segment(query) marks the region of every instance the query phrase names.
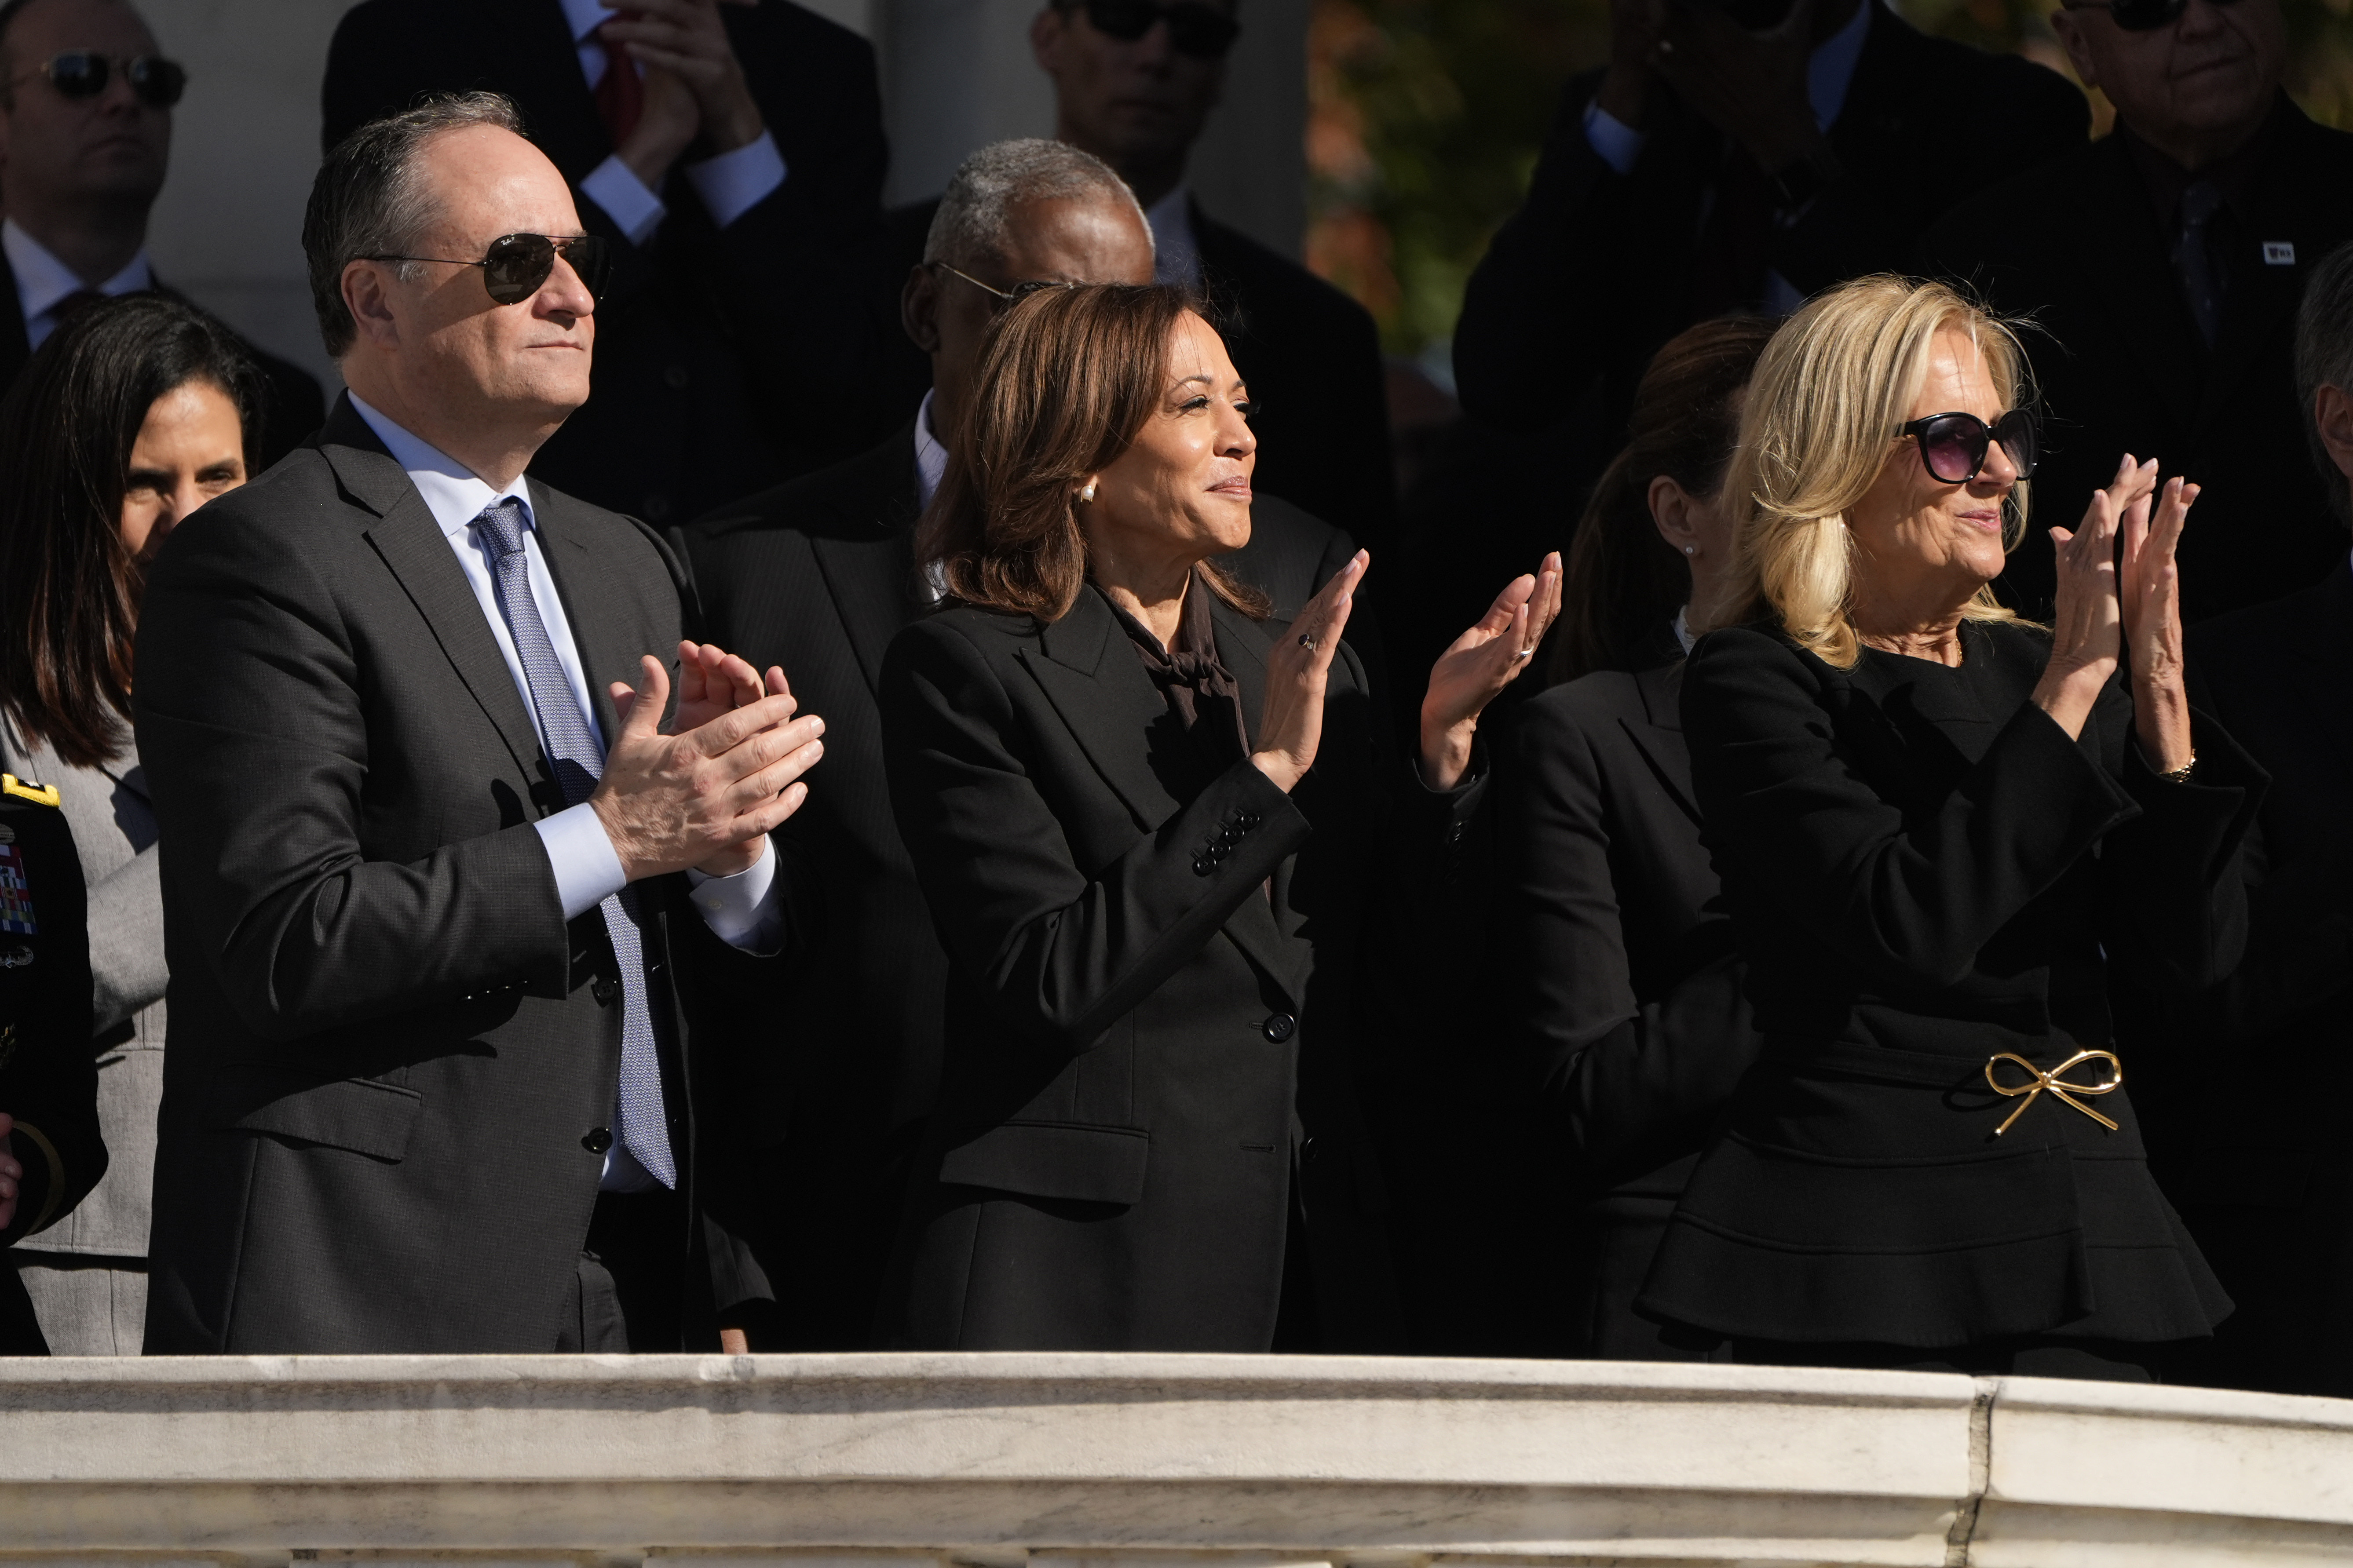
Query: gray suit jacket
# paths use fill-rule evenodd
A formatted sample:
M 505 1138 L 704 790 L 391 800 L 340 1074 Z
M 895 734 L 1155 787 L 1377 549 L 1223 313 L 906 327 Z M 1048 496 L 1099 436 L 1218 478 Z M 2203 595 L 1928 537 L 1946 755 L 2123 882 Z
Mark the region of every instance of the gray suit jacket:
M 164 840 L 164 889 L 173 1013 L 156 1170 L 146 1349 L 151 1352 L 545 1352 L 554 1349 L 595 1203 L 620 1053 L 622 1016 L 613 951 L 596 911 L 567 923 L 534 822 L 563 804 L 531 718 L 454 554 L 414 486 L 344 402 L 312 443 L 177 529 L 153 566 L 142 615 L 136 685 L 140 744 Z M 606 684 L 679 643 L 675 563 L 649 530 L 533 483 L 533 512 L 607 735 L 618 732 Z M 646 959 L 674 996 L 695 998 L 711 964 L 754 962 L 710 936 L 675 876 L 641 884 L 654 916 Z M 697 1053 L 706 1032 L 691 1005 L 680 1010 L 670 1110 L 691 1173 Z M 802 917 L 787 905 L 787 949 Z

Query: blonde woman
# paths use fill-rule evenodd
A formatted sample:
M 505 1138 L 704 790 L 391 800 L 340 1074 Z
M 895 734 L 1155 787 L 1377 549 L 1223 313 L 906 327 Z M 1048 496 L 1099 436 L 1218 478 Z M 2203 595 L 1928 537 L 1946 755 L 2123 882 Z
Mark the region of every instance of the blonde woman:
M 2205 983 L 2234 963 L 2245 925 L 2238 849 L 2263 778 L 2183 693 L 2175 550 L 2198 489 L 2127 456 L 2073 530 L 2051 529 L 2060 566 L 2053 626 L 2020 623 L 1988 591 L 2023 528 L 2036 439 L 2019 348 L 2007 330 L 1947 289 L 1882 277 L 1856 280 L 1814 300 L 1776 334 L 1754 377 L 1727 491 L 1740 500 L 1732 623 L 1703 638 L 1689 661 L 1682 700 L 1695 788 L 1766 1043 L 1671 1220 L 1639 1308 L 1718 1359 L 2147 1379 L 2168 1343 L 2208 1335 L 2231 1305 L 2149 1176 L 2104 1001 L 2111 961 L 2158 984 Z

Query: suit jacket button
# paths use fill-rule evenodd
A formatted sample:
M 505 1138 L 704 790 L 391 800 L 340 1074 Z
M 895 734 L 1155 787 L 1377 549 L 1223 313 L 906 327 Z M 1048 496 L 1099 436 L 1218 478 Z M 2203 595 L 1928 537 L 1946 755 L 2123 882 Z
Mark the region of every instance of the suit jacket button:
M 613 1146 L 614 1135 L 609 1129 L 600 1127 L 590 1130 L 581 1140 L 582 1146 L 590 1153 L 602 1155 Z
M 592 995 L 599 1005 L 611 1005 L 618 987 L 610 977 L 600 975 L 592 983 Z
M 1272 1043 L 1281 1044 L 1289 1041 L 1296 1032 L 1296 1019 L 1293 1015 L 1286 1013 L 1277 1013 L 1268 1017 L 1262 1026 L 1265 1037 Z

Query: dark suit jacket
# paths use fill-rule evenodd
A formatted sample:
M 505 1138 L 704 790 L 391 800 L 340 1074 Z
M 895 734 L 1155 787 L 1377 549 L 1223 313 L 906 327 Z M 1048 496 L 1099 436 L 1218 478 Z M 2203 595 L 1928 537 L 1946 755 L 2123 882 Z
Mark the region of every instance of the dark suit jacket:
M 2159 781 L 2139 759 L 2124 689 L 2112 685 L 2074 742 L 2027 697 L 2049 658 L 2048 635 L 2013 625 L 1963 622 L 1960 668 L 1864 648 L 1852 670 L 1837 669 L 1762 625 L 1710 633 L 1687 661 L 1681 704 L 1704 831 L 1732 913 L 1765 1050 L 1690 1179 L 1638 1304 L 1644 1314 L 1744 1341 L 1945 1348 L 2036 1333 L 2148 1344 L 2205 1336 L 2230 1305 L 2149 1176 L 2127 1089 L 2096 1099 L 2114 1131 L 2053 1096 L 2002 1098 L 1987 1083 L 1989 1058 L 2009 1051 L 2047 1068 L 2112 1040 L 2104 987 L 2109 956 L 2129 951 L 2178 990 L 2211 983 L 2236 963 L 2245 934 L 2239 845 L 2261 795 L 2262 773 L 2210 719 L 2197 721 L 2198 775 L 2186 785 Z M 2031 1082 L 2024 1068 L 2004 1065 L 2008 1084 Z M 2080 1063 L 2069 1081 L 2105 1078 Z
M 315 442 L 175 533 L 152 572 L 140 626 L 136 727 L 166 855 L 164 882 L 172 1009 L 155 1182 L 147 1349 L 158 1352 L 545 1351 L 554 1349 L 595 1201 L 622 1046 L 613 950 L 595 910 L 566 924 L 534 822 L 562 805 L 534 725 L 448 541 L 414 488 L 345 401 Z M 533 483 L 533 512 L 607 736 L 617 732 L 606 683 L 677 645 L 682 619 L 667 550 L 647 529 Z M 690 1000 L 721 954 L 675 876 L 642 884 L 657 916 L 645 955 Z M 672 1135 L 690 1153 L 701 1034 L 692 1007 L 677 1023 Z
M 97 1110 L 98 1075 L 90 1042 L 92 1006 L 84 879 L 71 832 L 61 811 L 10 790 L 0 798 L 0 1107 L 16 1123 L 5 1147 L 23 1167 L 14 1217 L 0 1232 L 0 1247 L 9 1247 L 66 1216 L 96 1184 L 109 1165 Z M 47 1346 L 14 1268 L 0 1267 L 0 1355 L 47 1355 Z
M 1569 1298 L 1554 1308 L 1566 1321 L 1567 1353 L 1611 1359 L 1685 1358 L 1631 1309 L 1675 1203 L 1717 1118 L 1760 1047 L 1746 998 L 1730 922 L 1704 844 L 1677 703 L 1682 655 L 1668 631 L 1662 647 L 1675 658 L 1638 671 L 1598 671 L 1533 698 L 1518 713 L 1497 779 L 1500 978 L 1514 1047 L 1543 1101 L 1545 1140 L 1574 1204 L 1567 1226 L 1540 1244 L 1568 1250 Z
M 2210 351 L 2188 312 L 2155 208 L 2123 140 L 2114 136 L 2000 187 L 1938 226 L 1924 242 L 1930 268 L 1976 284 L 2000 310 L 2035 319 L 2024 338 L 2048 412 L 2047 457 L 2035 478 L 2036 517 L 2003 580 L 2005 592 L 2030 616 L 2047 616 L 2054 578 L 2048 525 L 2073 526 L 2127 450 L 2204 486 L 2180 549 L 2184 618 L 2194 620 L 2282 595 L 2318 578 L 2343 552 L 2344 538 L 2310 463 L 2292 372 L 2294 319 L 2306 277 L 2326 254 L 2353 237 L 2353 135 L 2313 123 L 2283 97 L 2268 154 L 2247 195 L 2255 228 L 2232 253 L 2221 336 Z M 2294 265 L 2267 263 L 2265 241 L 2291 245 Z
M 540 452 L 533 468 L 568 493 L 660 523 L 677 521 L 856 448 L 854 422 L 835 393 L 836 379 L 859 374 L 860 339 L 840 302 L 852 280 L 840 249 L 872 225 L 887 157 L 872 48 L 860 37 L 786 0 L 721 8 L 733 48 L 789 171 L 785 185 L 723 231 L 713 226 L 681 166 L 659 193 L 670 213 L 642 252 L 576 186 L 613 152 L 556 0 L 364 0 L 343 16 L 331 47 L 322 91 L 326 146 L 368 120 L 408 107 L 422 93 L 491 89 L 514 99 L 535 142 L 574 184 L 583 222 L 616 247 L 617 272 L 598 311 L 593 397 Z
M 1183 776 L 1195 756 L 1104 600 L 1090 589 L 1053 625 L 960 606 L 908 627 L 891 645 L 881 702 L 892 806 L 950 963 L 944 1082 L 923 1153 L 887 1322 L 897 1344 L 964 1349 L 1265 1350 L 1275 1329 L 1294 1168 L 1312 1239 L 1314 1292 L 1329 1349 L 1386 1349 L 1398 1334 L 1381 1215 L 1387 1201 L 1354 1085 L 1353 997 L 1362 917 L 1388 876 L 1375 842 L 1387 800 L 1384 731 L 1351 651 L 1335 662 L 1322 747 L 1312 775 L 1286 795 L 1244 758 L 1198 784 Z M 1268 632 L 1219 604 L 1214 635 L 1252 721 L 1262 703 Z M 1424 794 L 1409 814 L 1458 810 L 1461 797 Z
M 1703 217 L 1727 147 L 1724 135 L 1664 94 L 1634 169 L 1620 176 L 1590 148 L 1581 122 L 1602 76 L 1592 71 L 1569 82 L 1523 207 L 1504 224 L 1470 280 L 1453 348 L 1462 404 L 1476 417 L 1508 430 L 1547 427 L 1577 410 L 1611 432 L 1621 431 L 1637 383 L 1659 346 L 1696 319 L 1694 291 Z M 1875 0 L 1847 99 L 1828 137 L 1845 175 L 1816 197 L 1770 242 L 1767 263 L 1804 295 L 1862 273 L 1905 268 L 1920 232 L 1959 195 L 2081 145 L 2089 121 L 2084 95 L 2055 73 L 2015 57 L 1998 56 L 1923 34 Z M 1566 486 L 1576 505 L 1594 475 L 1579 471 Z
M 1296 263 L 1203 213 L 1196 202 L 1190 214 L 1212 313 L 1256 405 L 1249 423 L 1261 440 L 1253 485 L 1346 531 L 1381 558 L 1396 537 L 1396 500 L 1387 405 L 1386 375 L 1376 325 L 1361 305 Z M 885 429 L 930 388 L 930 363 L 905 339 L 897 311 L 901 290 L 910 268 L 919 262 L 938 201 L 935 197 L 887 214 L 865 250 L 863 294 L 877 415 Z
M 2273 604 L 2251 607 L 2193 629 L 2188 644 L 2193 694 L 2273 776 L 2248 851 L 2250 927 L 2246 956 L 2228 982 L 2188 1009 L 2152 1009 L 2142 1022 L 2153 1049 L 2142 1102 L 2154 1167 L 2239 1309 L 2205 1348 L 2168 1368 L 2168 1379 L 2337 1396 L 2353 1395 L 2353 1152 L 2325 1117 L 2302 1116 L 2289 1108 L 2330 1105 L 2353 1089 L 2353 722 L 2338 698 L 2353 685 L 2353 581 L 2339 536 L 2339 561 L 2322 582 Z M 2274 1092 L 2238 1093 L 2219 1074 L 2253 1074 Z
M 271 466 L 314 433 L 324 420 L 325 405 L 320 384 L 309 373 L 240 339 L 245 350 L 263 374 L 267 397 L 259 443 L 257 473 Z M 12 385 L 29 362 L 32 353 L 12 269 L 4 253 L 0 253 L 0 299 L 7 302 L 0 310 L 0 394 Z M 196 309 L 204 309 L 158 280 L 154 291 Z
M 710 1203 L 747 1228 L 772 1279 L 796 1281 L 777 1297 L 785 1349 L 852 1349 L 866 1345 L 917 1133 L 937 1091 L 947 965 L 890 808 L 878 695 L 885 650 L 901 629 L 929 612 L 914 567 L 915 463 L 912 426 L 863 456 L 725 507 L 671 536 L 697 584 L 701 635 L 765 668 L 781 665 L 804 709 L 827 720 L 826 758 L 811 777 L 811 797 L 778 835 L 806 853 L 827 890 L 827 917 L 803 964 L 790 974 L 762 973 L 757 1012 L 772 1042 L 732 1110 L 744 1124 L 727 1142 L 751 1160 Z M 1270 496 L 1254 506 L 1252 542 L 1225 563 L 1275 599 L 1285 622 L 1355 552 L 1348 537 Z

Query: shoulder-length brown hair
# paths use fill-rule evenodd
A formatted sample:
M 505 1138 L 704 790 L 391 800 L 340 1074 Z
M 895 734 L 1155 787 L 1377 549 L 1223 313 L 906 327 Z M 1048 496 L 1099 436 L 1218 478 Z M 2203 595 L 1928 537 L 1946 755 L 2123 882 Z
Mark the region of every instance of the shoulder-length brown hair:
M 1558 683 L 1597 669 L 1628 668 L 1639 647 L 1690 597 L 1691 575 L 1687 560 L 1661 537 L 1650 510 L 1649 489 L 1657 477 L 1672 478 L 1695 499 L 1717 494 L 1736 444 L 1740 395 L 1778 324 L 1760 316 L 1735 315 L 1700 322 L 1672 338 L 1653 357 L 1636 390 L 1626 446 L 1599 479 L 1575 534 L 1565 573 L 1559 648 L 1547 677 Z
M 224 325 L 189 304 L 146 292 L 95 303 L 61 326 L 42 346 L 0 405 L 0 704 L 28 741 L 46 741 L 71 766 L 98 766 L 121 752 L 131 716 L 133 639 L 145 573 L 122 542 L 120 521 L 132 450 L 151 406 L 164 395 L 193 381 L 216 385 L 237 409 L 247 470 L 255 468 L 264 384 L 251 359 Z
M 1198 299 L 1176 286 L 1103 284 L 1038 289 L 1014 304 L 994 324 L 983 349 L 966 413 L 947 437 L 948 460 L 942 482 L 918 529 L 917 562 L 938 566 L 953 601 L 1054 622 L 1067 614 L 1084 585 L 1089 563 L 1076 499 L 1085 481 L 1124 455 L 1157 410 L 1168 388 L 1170 337 L 1185 314 L 1202 312 Z M 1269 613 L 1266 597 L 1205 560 L 1201 574 L 1221 599 L 1254 618 Z

